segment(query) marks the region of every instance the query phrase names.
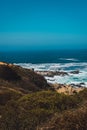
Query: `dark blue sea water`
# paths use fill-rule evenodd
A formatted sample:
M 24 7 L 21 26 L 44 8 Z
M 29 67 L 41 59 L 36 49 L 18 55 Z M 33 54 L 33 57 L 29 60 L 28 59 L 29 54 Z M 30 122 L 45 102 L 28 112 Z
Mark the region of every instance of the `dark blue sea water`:
M 87 88 L 87 50 L 53 50 L 51 51 L 30 51 L 10 52 L 0 52 L 0 61 L 6 62 L 13 63 L 17 65 L 19 65 L 25 68 L 34 68 L 35 71 L 65 71 L 69 73 L 69 75 L 67 76 L 55 76 L 51 78 L 52 77 L 44 77 L 46 78 L 48 82 L 55 83 L 59 83 L 70 84 L 72 83 L 77 84 L 84 83 Z M 78 74 L 71 74 L 70 71 L 76 71 L 74 70 L 79 70 L 80 73 Z
M 2 61 L 12 63 L 31 63 L 35 64 L 40 63 L 63 63 L 78 62 L 87 62 L 87 50 L 54 50 L 50 51 L 21 51 L 17 52 L 19 51 L 11 52 L 12 51 L 8 52 L 0 52 L 0 61 Z

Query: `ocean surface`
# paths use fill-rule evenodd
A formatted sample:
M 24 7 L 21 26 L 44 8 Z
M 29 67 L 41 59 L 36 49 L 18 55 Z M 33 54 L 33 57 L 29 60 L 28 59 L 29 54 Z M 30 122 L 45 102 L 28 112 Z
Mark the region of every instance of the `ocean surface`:
M 11 63 L 22 66 L 22 67 L 27 68 L 34 68 L 35 71 L 39 70 L 40 71 L 65 71 L 69 73 L 69 75 L 67 76 L 60 76 L 48 77 L 44 77 L 46 78 L 48 82 L 55 83 L 71 84 L 74 83 L 74 84 L 85 83 L 85 86 L 87 86 L 87 50 L 53 50 L 49 51 L 23 51 L 15 52 L 0 52 L 0 61 Z M 68 72 L 72 71 L 76 71 L 74 70 L 79 70 L 80 73 L 78 74 L 71 74 Z

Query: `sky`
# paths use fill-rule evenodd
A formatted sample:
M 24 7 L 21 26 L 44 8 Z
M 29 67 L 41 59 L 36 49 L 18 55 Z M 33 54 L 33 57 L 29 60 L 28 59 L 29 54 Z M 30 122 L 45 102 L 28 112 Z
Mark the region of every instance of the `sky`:
M 87 49 L 87 0 L 0 0 L 0 50 L 27 50 L 38 50 L 63 49 Z

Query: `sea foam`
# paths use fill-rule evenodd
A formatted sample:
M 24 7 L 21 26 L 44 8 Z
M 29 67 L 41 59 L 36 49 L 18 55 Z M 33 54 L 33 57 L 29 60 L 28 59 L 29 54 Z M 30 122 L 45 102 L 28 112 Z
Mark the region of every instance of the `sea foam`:
M 77 84 L 84 83 L 87 87 L 87 63 L 85 62 L 79 63 L 75 63 L 76 62 L 72 63 L 50 63 L 38 64 L 24 63 L 20 63 L 16 64 L 16 63 L 14 64 L 22 66 L 24 68 L 32 69 L 32 68 L 36 71 L 65 71 L 70 75 L 62 76 L 58 76 L 56 75 L 52 77 L 49 77 L 45 76 L 46 80 L 50 83 L 54 83 L 69 84 Z M 71 74 L 70 71 L 76 71 L 74 70 L 79 70 L 80 73 L 78 74 Z

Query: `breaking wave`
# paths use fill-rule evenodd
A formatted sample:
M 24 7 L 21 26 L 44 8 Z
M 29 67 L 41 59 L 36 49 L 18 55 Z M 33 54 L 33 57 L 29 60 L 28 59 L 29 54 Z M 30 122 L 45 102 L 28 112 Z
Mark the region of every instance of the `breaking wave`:
M 65 76 L 56 76 L 56 75 L 53 77 L 47 77 L 46 75 L 45 79 L 46 78 L 48 82 L 52 83 L 56 83 L 69 84 L 74 84 L 72 83 L 76 84 L 83 83 L 87 86 L 87 62 L 84 62 L 80 63 L 50 63 L 38 64 L 24 63 L 20 63 L 16 64 L 16 63 L 14 64 L 22 66 L 24 68 L 32 69 L 32 68 L 36 71 L 65 71 L 69 73 L 69 75 Z M 71 74 L 70 71 L 76 71 L 74 70 L 79 70 L 80 73 L 78 74 Z

